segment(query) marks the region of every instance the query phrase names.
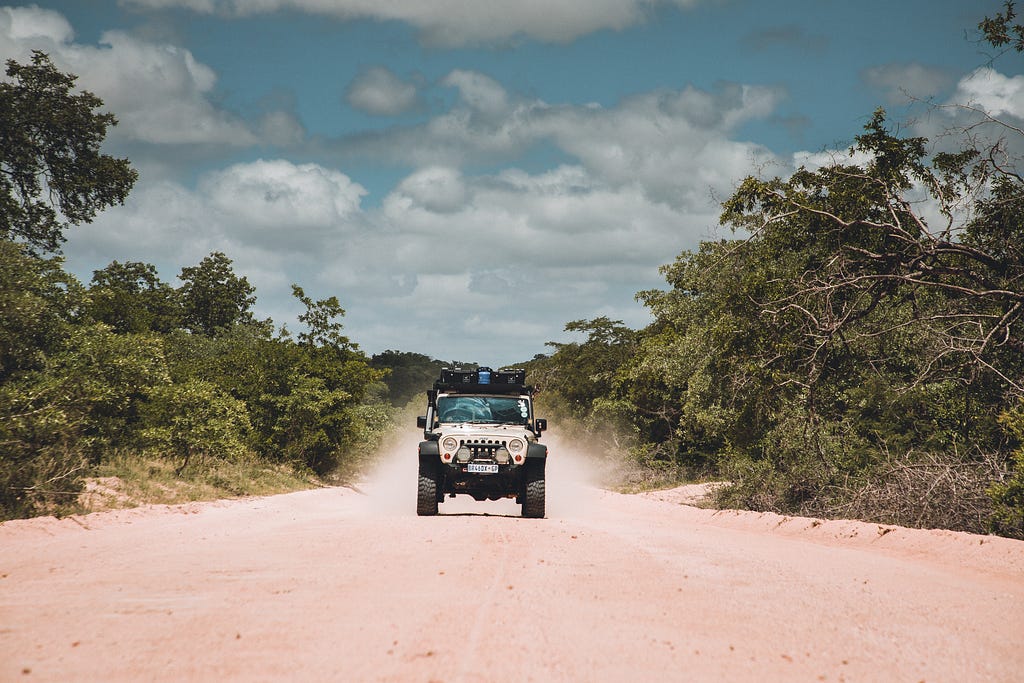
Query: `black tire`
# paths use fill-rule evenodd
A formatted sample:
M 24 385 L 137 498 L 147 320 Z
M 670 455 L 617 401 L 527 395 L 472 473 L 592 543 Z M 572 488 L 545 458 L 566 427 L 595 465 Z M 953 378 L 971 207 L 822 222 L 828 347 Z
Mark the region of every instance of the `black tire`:
M 528 518 L 545 518 L 545 497 L 546 493 L 545 474 L 545 463 L 542 459 L 538 461 L 528 461 L 525 467 L 525 480 L 522 501 L 522 516 Z
M 438 514 L 438 497 L 437 466 L 421 462 L 419 466 L 417 501 L 417 516 L 433 516 Z

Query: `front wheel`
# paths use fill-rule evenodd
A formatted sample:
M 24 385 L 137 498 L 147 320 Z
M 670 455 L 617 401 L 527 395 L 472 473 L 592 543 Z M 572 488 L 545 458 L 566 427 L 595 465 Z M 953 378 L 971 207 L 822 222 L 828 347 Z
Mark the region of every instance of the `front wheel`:
M 528 518 L 543 518 L 545 514 L 545 460 L 533 461 L 528 460 L 525 466 L 525 481 L 522 502 L 522 516 Z
M 420 462 L 418 476 L 417 507 L 417 516 L 433 516 L 438 514 L 437 479 L 437 465 Z

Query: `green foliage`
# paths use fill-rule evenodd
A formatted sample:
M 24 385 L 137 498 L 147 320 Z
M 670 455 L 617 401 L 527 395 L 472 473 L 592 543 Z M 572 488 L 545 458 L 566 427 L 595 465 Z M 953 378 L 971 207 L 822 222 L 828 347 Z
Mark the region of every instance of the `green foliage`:
M 1024 404 L 1020 404 L 1012 410 L 1008 411 L 1001 416 L 1001 421 L 1016 441 L 1017 445 L 1012 458 L 1012 468 L 1006 478 L 993 484 L 990 490 L 994 503 L 993 528 L 998 533 L 1020 539 L 1024 539 Z
M 4 451 L 0 463 L 0 517 L 21 515 L 35 511 L 59 511 L 81 487 L 81 478 L 110 451 L 135 444 L 139 435 L 138 415 L 147 392 L 168 382 L 160 340 L 148 335 L 114 335 L 105 325 L 77 326 L 40 368 L 0 382 L 0 446 Z
M 986 17 L 979 23 L 978 27 L 982 32 L 984 39 L 995 47 L 1000 47 L 1007 45 L 1018 52 L 1024 51 L 1024 25 L 1011 23 L 1016 18 L 1015 3 L 1011 0 L 1007 0 L 1004 4 L 1004 12 L 998 13 L 992 18 Z
M 298 320 L 307 327 L 306 331 L 299 333 L 298 340 L 300 344 L 313 348 L 332 348 L 338 350 L 347 350 L 353 347 L 349 339 L 341 333 L 343 327 L 340 320 L 346 313 L 335 296 L 315 301 L 305 295 L 304 289 L 293 283 L 292 288 L 293 295 L 306 307 L 306 311 L 298 316 Z
M 203 468 L 206 458 L 229 460 L 240 459 L 248 453 L 247 442 L 251 427 L 245 403 L 232 397 L 214 383 L 193 379 L 183 383 L 153 387 L 145 408 L 143 437 L 150 446 L 171 457 L 184 456 L 178 470 L 179 474 L 192 463 Z
M 146 332 L 150 331 L 166 333 L 175 329 L 180 325 L 181 309 L 177 292 L 169 285 L 160 280 L 153 265 L 136 262 L 121 263 L 114 261 L 104 269 L 95 271 L 89 289 L 88 313 L 95 320 L 109 325 L 118 333 Z
M 29 252 L 26 246 L 7 240 L 0 240 L 0 359 L 0 382 L 25 371 L 36 370 L 43 366 L 47 355 L 55 351 L 66 337 L 77 318 L 83 302 L 83 291 L 76 279 L 63 271 L 61 259 L 36 257 Z
M 386 373 L 383 380 L 386 385 L 391 402 L 397 406 L 403 406 L 415 399 L 421 398 L 421 394 L 430 388 L 439 375 L 441 369 L 450 365 L 422 354 L 392 350 L 387 350 L 381 353 L 373 355 L 370 360 L 371 366 Z M 451 364 L 456 367 L 462 364 Z
M 151 264 L 116 262 L 96 273 L 87 291 L 61 269 L 60 260 L 37 257 L 13 242 L 0 242 L 0 303 L 11 321 L 0 329 L 3 378 L 0 387 L 0 517 L 72 510 L 84 477 L 103 468 L 106 457 L 127 452 L 155 452 L 175 463 L 179 477 L 204 478 L 254 459 L 324 476 L 352 476 L 391 425 L 391 407 L 378 400 L 383 375 L 342 333 L 340 305 L 335 297 L 313 302 L 296 286 L 295 293 L 308 309 L 300 319 L 307 327 L 295 341 L 286 332 L 275 333 L 272 321 L 255 322 L 244 308 L 222 318 L 234 322 L 190 331 L 176 328 L 178 299 L 187 297 L 159 281 Z M 242 295 L 245 308 L 252 303 L 248 283 L 230 273 L 230 260 L 216 253 L 195 269 L 185 269 L 195 282 L 213 282 Z
M 585 418 L 592 408 L 593 401 L 611 394 L 615 381 L 617 369 L 631 353 L 635 342 L 635 332 L 618 320 L 614 321 L 606 317 L 601 317 L 591 320 L 579 320 L 566 323 L 565 331 L 587 334 L 585 342 L 561 344 L 549 342 L 556 350 L 547 366 L 550 370 L 543 374 L 541 382 L 547 390 L 555 391 L 564 401 L 571 415 L 578 418 Z
M 236 324 L 252 321 L 251 306 L 255 303 L 254 290 L 246 278 L 237 276 L 231 268 L 232 260 L 220 252 L 213 252 L 196 266 L 183 268 L 178 278 L 184 283 L 179 291 L 182 309 L 184 328 L 196 334 L 214 336 L 221 330 L 227 329 Z
M 50 358 L 42 377 L 54 382 L 58 395 L 49 400 L 75 417 L 74 423 L 81 427 L 74 440 L 77 448 L 95 462 L 110 448 L 132 445 L 136 439 L 140 411 L 147 395 L 154 389 L 167 385 L 169 381 L 162 340 L 154 335 L 118 335 L 102 324 L 76 327 L 61 350 Z
M 64 240 L 63 231 L 70 225 L 90 222 L 98 211 L 115 204 L 123 204 L 138 175 L 125 160 L 99 154 L 108 127 L 116 125 L 116 118 L 110 113 L 97 113 L 103 102 L 90 92 L 72 94 L 76 76 L 59 72 L 46 54 L 34 50 L 30 64 L 22 65 L 12 60 L 6 61 L 8 81 L 0 83 L 0 238 L 22 241 L 35 251 L 56 252 Z

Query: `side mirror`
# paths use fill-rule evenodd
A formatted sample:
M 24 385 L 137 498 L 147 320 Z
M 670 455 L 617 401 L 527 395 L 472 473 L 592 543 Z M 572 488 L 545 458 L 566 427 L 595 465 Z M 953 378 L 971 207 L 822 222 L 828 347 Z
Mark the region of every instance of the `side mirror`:
M 540 418 L 535 419 L 535 430 L 537 434 L 539 434 L 547 430 L 547 424 L 546 419 Z
M 417 418 L 417 426 L 423 430 L 425 440 L 431 438 L 431 430 L 434 428 L 436 419 L 436 412 L 434 406 L 428 406 L 426 415 Z

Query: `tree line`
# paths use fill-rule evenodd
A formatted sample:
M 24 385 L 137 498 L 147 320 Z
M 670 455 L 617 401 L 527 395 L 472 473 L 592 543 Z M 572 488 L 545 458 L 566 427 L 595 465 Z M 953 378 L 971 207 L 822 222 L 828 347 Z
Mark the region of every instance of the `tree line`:
M 732 230 L 733 238 L 705 241 L 661 269 L 669 287 L 637 294 L 654 318 L 650 326 L 636 331 L 608 318 L 573 321 L 565 329 L 585 335 L 585 341 L 554 345 L 554 352 L 531 362 L 551 408 L 581 421 L 590 436 L 650 467 L 730 481 L 719 493 L 718 504 L 779 513 L 853 517 L 914 526 L 934 526 L 1024 537 L 1024 180 L 1016 164 L 1024 131 L 969 105 L 955 109 L 971 122 L 943 136 L 961 140 L 957 148 L 936 152 L 933 140 L 900 136 L 881 109 L 874 113 L 843 159 L 817 169 L 802 168 L 788 178 L 747 177 L 722 205 L 721 223 Z M 1004 12 L 978 25 L 989 44 L 1021 52 L 1022 27 L 1014 23 L 1014 3 L 1006 3 Z

